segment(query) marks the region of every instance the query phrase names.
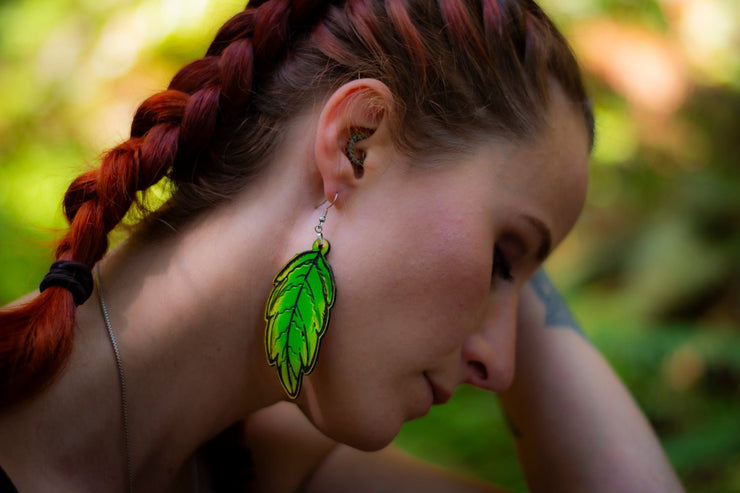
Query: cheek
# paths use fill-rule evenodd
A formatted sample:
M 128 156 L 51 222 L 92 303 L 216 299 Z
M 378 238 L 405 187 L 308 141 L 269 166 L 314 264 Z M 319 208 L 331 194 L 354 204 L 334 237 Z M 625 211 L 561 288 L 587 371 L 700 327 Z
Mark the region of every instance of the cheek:
M 470 226 L 484 223 L 462 215 L 428 213 L 410 222 L 406 227 L 406 232 L 397 231 L 398 237 L 406 240 L 397 243 L 382 286 L 388 312 L 396 315 L 394 322 L 403 326 L 404 333 L 412 337 L 431 335 L 429 345 L 433 350 L 435 345 L 445 346 L 457 342 L 466 335 L 479 317 L 490 288 L 490 271 L 492 259 L 492 248 L 490 236 L 484 233 L 483 228 Z
M 467 232 L 451 223 L 447 223 L 447 227 L 436 236 L 429 235 L 429 243 L 424 250 L 423 256 L 426 269 L 420 271 L 419 305 L 429 324 L 446 330 L 437 336 L 446 335 L 445 339 L 459 340 L 469 334 L 482 314 L 490 288 L 490 274 L 492 259 L 491 248 L 487 239 L 479 236 L 474 232 Z
M 367 218 L 336 230 L 330 256 L 337 282 L 337 301 L 332 316 L 334 354 L 346 359 L 352 356 L 370 362 L 395 358 L 399 361 L 412 359 L 412 364 L 429 363 L 430 356 L 439 356 L 454 349 L 477 325 L 483 314 L 490 289 L 490 275 L 492 259 L 492 239 L 488 220 L 481 211 L 461 210 L 459 204 L 431 204 L 426 200 L 424 208 L 406 214 L 391 221 Z

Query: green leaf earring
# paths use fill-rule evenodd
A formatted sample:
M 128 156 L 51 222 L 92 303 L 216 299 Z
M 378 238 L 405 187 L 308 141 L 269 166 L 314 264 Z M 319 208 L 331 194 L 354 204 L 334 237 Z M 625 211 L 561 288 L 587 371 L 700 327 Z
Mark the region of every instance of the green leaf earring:
M 328 211 L 336 201 L 338 193 L 324 211 L 315 230 L 317 237 L 311 250 L 302 252 L 294 256 L 275 277 L 265 310 L 266 331 L 265 336 L 266 355 L 270 366 L 276 366 L 280 382 L 287 395 L 293 400 L 300 394 L 303 376 L 311 373 L 316 365 L 320 342 L 329 323 L 330 311 L 336 298 L 336 287 L 331 267 L 326 258 L 330 248 L 329 242 L 323 238 L 322 228 Z

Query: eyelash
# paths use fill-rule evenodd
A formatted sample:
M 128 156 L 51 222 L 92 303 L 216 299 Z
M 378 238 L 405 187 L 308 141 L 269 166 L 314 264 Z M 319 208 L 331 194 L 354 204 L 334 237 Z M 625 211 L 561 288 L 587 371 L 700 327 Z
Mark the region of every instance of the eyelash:
M 511 272 L 512 270 L 512 266 L 508 259 L 505 256 L 502 251 L 498 246 L 494 246 L 494 254 L 492 272 L 493 277 L 499 276 L 503 280 L 509 282 L 513 281 L 514 279 Z

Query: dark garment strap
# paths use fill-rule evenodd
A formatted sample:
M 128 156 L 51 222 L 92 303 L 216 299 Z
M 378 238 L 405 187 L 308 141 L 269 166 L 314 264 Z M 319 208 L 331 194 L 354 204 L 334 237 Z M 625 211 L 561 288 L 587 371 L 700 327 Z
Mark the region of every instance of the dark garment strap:
M 18 491 L 13 484 L 10 479 L 7 475 L 2 467 L 0 465 L 0 493 L 18 493 Z

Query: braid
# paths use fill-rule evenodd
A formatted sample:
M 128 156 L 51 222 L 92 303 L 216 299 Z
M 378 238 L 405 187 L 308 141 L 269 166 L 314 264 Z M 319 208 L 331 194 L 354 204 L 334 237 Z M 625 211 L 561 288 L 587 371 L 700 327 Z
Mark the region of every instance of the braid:
M 71 184 L 64 198 L 64 212 L 70 223 L 69 229 L 57 246 L 56 255 L 57 260 L 73 260 L 92 267 L 106 252 L 108 245 L 108 234 L 122 219 L 136 199 L 136 192 L 148 188 L 159 180 L 174 161 L 179 133 L 178 127 L 165 119 L 151 128 L 144 137 L 134 137 L 108 152 L 103 159 L 100 168 L 84 173 Z M 63 366 L 71 353 L 76 306 L 69 290 L 52 286 L 28 303 L 15 309 L 0 312 L 0 391 L 4 397 L 2 405 L 9 405 L 40 390 Z
M 108 233 L 120 222 L 137 198 L 136 191 L 145 190 L 161 179 L 174 162 L 179 138 L 179 126 L 175 123 L 183 111 L 184 94 L 169 90 L 144 102 L 137 113 L 130 139 L 106 153 L 99 168 L 80 175 L 70 186 L 64 198 L 64 213 L 71 226 L 56 247 L 56 260 L 75 260 L 91 267 L 106 253 L 108 246 Z M 4 396 L 3 403 L 9 405 L 40 390 L 63 366 L 71 353 L 74 332 L 75 306 L 71 293 L 65 289 L 53 286 L 22 307 L 0 312 L 0 392 Z M 142 126 L 151 127 L 142 135 Z
M 248 9 L 235 16 L 224 25 L 204 57 L 186 66 L 173 78 L 168 89 L 149 98 L 140 105 L 133 118 L 130 138 L 105 154 L 99 168 L 82 174 L 72 182 L 64 197 L 63 209 L 70 226 L 56 248 L 56 260 L 72 260 L 93 267 L 107 251 L 109 234 L 120 222 L 137 199 L 137 192 L 146 190 L 169 173 L 175 184 L 194 183 L 200 156 L 208 149 L 219 126 L 227 126 L 242 114 L 249 101 L 256 65 L 263 71 L 271 69 L 285 53 L 290 39 L 306 29 L 320 15 L 324 2 L 315 1 L 293 2 L 286 0 L 273 0 L 269 2 L 251 2 Z M 5 407 L 35 394 L 57 374 L 67 361 L 72 350 L 74 335 L 75 305 L 70 291 L 52 286 L 24 305 L 0 311 L 0 391 Z

